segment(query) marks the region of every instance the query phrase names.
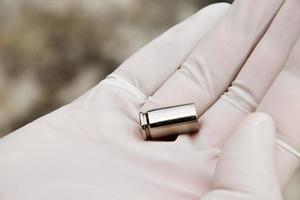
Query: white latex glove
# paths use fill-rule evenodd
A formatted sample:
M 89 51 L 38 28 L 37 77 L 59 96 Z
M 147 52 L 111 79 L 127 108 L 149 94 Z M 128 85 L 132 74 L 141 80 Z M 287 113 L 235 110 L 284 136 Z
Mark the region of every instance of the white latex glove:
M 198 199 L 209 191 L 219 153 L 225 140 L 248 112 L 253 112 L 284 65 L 299 35 L 300 27 L 299 1 L 267 0 L 237 0 L 231 8 L 226 4 L 220 4 L 208 7 L 172 29 L 142 49 L 126 61 L 111 75 L 90 91 L 72 103 L 36 121 L 0 140 L 0 199 L 157 199 Z M 195 102 L 200 116 L 201 129 L 198 134 L 179 136 L 175 142 L 146 142 L 142 140 L 138 122 L 138 113 L 141 109 Z M 294 139 L 300 129 L 295 122 L 300 113 L 300 108 L 297 104 L 300 94 L 295 85 L 286 85 L 290 81 L 285 79 L 278 86 L 283 90 L 271 89 L 258 109 L 270 113 L 278 125 L 278 129 L 285 137 L 285 141 L 297 148 L 300 146 Z M 277 152 L 280 184 L 284 186 L 298 165 L 298 160 L 284 149 Z M 292 91 L 294 95 L 279 103 L 283 108 L 271 113 L 268 106 L 278 104 L 278 100 L 271 97 L 278 95 L 289 95 Z M 233 80 L 233 85 L 224 96 L 220 98 Z M 285 73 L 294 78 L 298 71 L 294 69 L 293 73 Z
M 238 127 L 225 145 L 217 164 L 215 176 L 213 182 L 213 190 L 200 200 L 281 200 L 282 197 L 275 166 L 275 127 L 271 118 L 267 115 L 260 113 L 249 115 Z

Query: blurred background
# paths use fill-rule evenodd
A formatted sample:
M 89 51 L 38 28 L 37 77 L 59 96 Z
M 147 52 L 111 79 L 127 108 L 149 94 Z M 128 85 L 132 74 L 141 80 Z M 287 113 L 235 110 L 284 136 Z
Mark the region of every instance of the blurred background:
M 0 0 L 0 137 L 69 102 L 83 93 L 103 79 L 106 75 L 114 70 L 123 61 L 134 52 L 170 27 L 189 16 L 208 4 L 221 2 L 217 0 L 99 0 L 62 0 L 58 1 L 42 0 Z M 300 200 L 300 172 L 295 178 L 294 183 L 287 189 L 286 200 Z

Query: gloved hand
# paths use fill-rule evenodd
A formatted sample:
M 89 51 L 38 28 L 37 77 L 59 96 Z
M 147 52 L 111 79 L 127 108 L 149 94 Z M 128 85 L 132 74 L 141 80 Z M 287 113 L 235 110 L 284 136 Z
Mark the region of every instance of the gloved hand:
M 300 128 L 296 122 L 300 109 L 298 104 L 300 93 L 295 84 L 299 68 L 295 63 L 300 63 L 296 55 L 291 57 L 291 63 L 280 73 L 299 35 L 300 25 L 299 1 L 267 0 L 237 0 L 231 8 L 226 4 L 220 4 L 208 7 L 170 30 L 139 51 L 120 66 L 116 71 L 94 88 L 70 104 L 32 123 L 0 140 L 0 199 L 152 199 L 199 199 L 210 190 L 219 153 L 225 141 L 245 115 L 256 110 L 259 103 L 259 110 L 267 112 L 274 118 L 279 132 L 284 136 L 283 140 L 295 148 L 300 146 L 299 141 L 295 139 Z M 144 142 L 140 133 L 138 121 L 138 112 L 149 108 L 174 105 L 195 102 L 200 117 L 201 131 L 194 135 L 180 135 L 175 142 Z M 297 158 L 285 150 L 281 149 L 277 152 L 279 178 L 282 188 L 299 164 Z M 269 90 L 267 96 L 263 98 L 275 79 L 276 84 Z M 289 98 L 277 98 L 284 95 Z M 280 109 L 273 109 L 273 105 Z M 288 70 L 293 67 L 298 69 Z
M 212 190 L 200 200 L 281 200 L 282 197 L 275 166 L 275 127 L 271 118 L 267 115 L 261 113 L 257 113 L 247 116 L 238 127 L 225 145 L 223 149 L 217 164 L 215 176 L 213 182 Z

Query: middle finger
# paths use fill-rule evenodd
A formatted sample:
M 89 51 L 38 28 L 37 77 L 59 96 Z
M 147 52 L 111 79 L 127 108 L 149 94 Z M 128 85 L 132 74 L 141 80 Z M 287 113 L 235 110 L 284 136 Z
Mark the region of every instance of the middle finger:
M 146 110 L 154 108 L 188 103 L 193 102 L 196 104 L 197 112 L 200 115 L 210 107 L 223 93 L 236 75 L 255 46 L 260 39 L 281 6 L 284 0 L 236 0 L 221 21 L 204 37 L 201 40 L 193 52 L 182 64 L 181 68 L 172 75 L 154 94 L 145 104 L 141 110 Z
M 287 0 L 282 7 L 268 30 L 247 61 L 230 88 L 228 90 L 200 119 L 201 128 L 200 133 L 196 134 L 192 139 L 197 147 L 198 149 L 204 143 L 210 147 L 221 148 L 227 137 L 247 114 L 255 111 L 257 106 L 275 79 L 282 69 L 294 46 L 300 33 L 300 6 L 299 1 L 293 0 Z M 187 136 L 180 136 L 179 138 Z

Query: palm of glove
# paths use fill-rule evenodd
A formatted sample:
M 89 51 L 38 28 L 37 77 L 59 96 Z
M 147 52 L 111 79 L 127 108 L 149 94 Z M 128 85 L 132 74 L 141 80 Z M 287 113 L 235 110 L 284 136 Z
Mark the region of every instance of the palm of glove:
M 206 191 L 207 183 L 213 173 L 212 165 L 207 165 L 207 161 L 212 163 L 218 151 L 213 150 L 207 151 L 196 151 L 187 144 L 174 144 L 170 142 L 146 142 L 142 140 L 137 117 L 140 106 L 145 99 L 139 97 L 118 86 L 118 81 L 107 79 L 72 103 L 32 123 L 2 140 L 1 147 L 1 168 L 9 171 L 1 174 L 5 183 L 1 190 L 5 197 L 6 192 L 11 199 L 10 190 L 14 190 L 15 198 L 23 197 L 30 198 L 43 199 L 71 199 L 75 198 L 82 199 L 100 197 L 104 199 L 114 199 L 123 198 L 132 199 L 136 198 L 149 199 L 176 199 L 189 198 L 194 199 L 199 197 L 199 191 Z M 199 188 L 199 184 L 204 186 Z

